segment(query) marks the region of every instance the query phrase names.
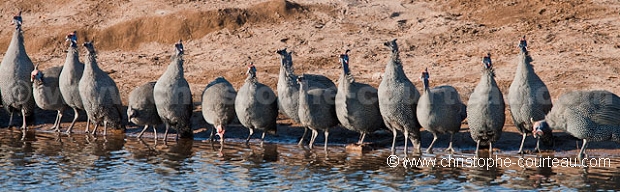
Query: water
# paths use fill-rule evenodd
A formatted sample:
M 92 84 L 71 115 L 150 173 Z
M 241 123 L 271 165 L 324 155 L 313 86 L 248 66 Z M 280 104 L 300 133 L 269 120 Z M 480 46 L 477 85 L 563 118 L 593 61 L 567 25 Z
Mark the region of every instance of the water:
M 16 130 L 0 129 L 0 190 L 5 191 L 187 191 L 242 190 L 276 191 L 291 190 L 313 191 L 320 190 L 377 190 L 386 191 L 439 190 L 583 190 L 599 189 L 618 190 L 620 185 L 620 157 L 609 157 L 611 166 L 591 168 L 575 167 L 564 168 L 543 166 L 539 168 L 522 168 L 515 165 L 508 167 L 460 167 L 453 165 L 449 167 L 438 166 L 434 167 L 421 166 L 405 169 L 401 164 L 393 168 L 387 165 L 389 149 L 376 150 L 363 154 L 346 151 L 344 146 L 330 146 L 327 155 L 321 148 L 313 150 L 304 149 L 292 144 L 263 144 L 253 143 L 247 148 L 242 142 L 232 141 L 222 145 L 196 140 L 186 140 L 164 144 L 162 140 L 154 143 L 153 138 L 140 140 L 133 138 L 117 137 L 96 137 L 77 134 L 70 136 L 53 133 L 37 133 L 24 141 L 20 141 L 21 134 Z M 452 155 L 439 153 L 434 155 L 425 155 L 421 158 L 472 158 L 473 154 L 456 153 Z M 519 156 L 500 153 L 498 158 L 507 158 L 517 163 Z M 537 158 L 534 154 L 525 158 Z M 565 156 L 575 156 L 571 153 Z

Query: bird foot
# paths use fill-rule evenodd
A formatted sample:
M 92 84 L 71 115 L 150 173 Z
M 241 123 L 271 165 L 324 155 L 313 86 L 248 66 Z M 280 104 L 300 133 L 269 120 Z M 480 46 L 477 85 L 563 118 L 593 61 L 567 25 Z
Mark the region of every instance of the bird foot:
M 426 150 L 426 153 L 431 154 L 433 154 L 433 150 L 430 148 Z
M 448 152 L 453 153 L 456 151 L 451 147 L 449 147 L 445 149 L 444 152 Z

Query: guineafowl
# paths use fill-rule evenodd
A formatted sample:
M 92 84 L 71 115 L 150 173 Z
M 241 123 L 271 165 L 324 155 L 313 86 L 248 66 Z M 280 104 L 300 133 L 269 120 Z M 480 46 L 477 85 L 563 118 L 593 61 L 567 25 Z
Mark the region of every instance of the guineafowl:
M 298 114 L 299 91 L 300 87 L 296 81 L 298 76 L 294 72 L 293 64 L 291 55 L 292 54 L 285 49 L 278 50 L 275 52 L 281 56 L 281 63 L 277 87 L 278 98 L 278 106 L 281 113 L 282 113 L 297 123 L 301 123 Z M 310 89 L 320 88 L 321 89 L 329 89 L 334 92 L 336 91 L 336 86 L 330 79 L 324 76 L 320 75 L 304 74 L 305 78 Z M 305 128 L 304 132 L 298 144 L 302 146 L 308 128 Z
M 137 137 L 140 138 L 150 125 L 153 128 L 155 140 L 157 140 L 157 133 L 156 129 L 157 125 L 161 124 L 162 122 L 157 110 L 154 99 L 153 92 L 156 82 L 147 82 L 131 91 L 129 97 L 129 102 L 127 111 L 128 121 L 140 126 L 144 126 L 144 127 Z
M 84 110 L 80 94 L 79 87 L 79 83 L 84 71 L 84 64 L 79 61 L 79 55 L 78 51 L 76 31 L 66 36 L 66 40 L 70 44 L 68 49 L 66 59 L 59 77 L 59 84 L 60 92 L 64 101 L 67 105 L 73 109 L 74 113 L 74 117 L 70 125 L 66 131 L 67 133 L 71 133 L 76 121 L 79 117 L 79 112 Z
M 421 144 L 420 125 L 416 116 L 416 108 L 420 93 L 415 86 L 409 79 L 404 72 L 402 63 L 400 59 L 398 47 L 396 39 L 384 43 L 391 51 L 391 56 L 386 66 L 383 77 L 378 89 L 378 95 L 380 110 L 382 116 L 385 124 L 393 133 L 393 139 L 391 151 L 393 155 L 395 151 L 395 144 L 398 131 L 404 132 L 405 141 L 405 147 L 404 151 L 407 155 L 407 143 L 410 138 L 414 148 L 414 153 L 421 153 Z
M 350 130 L 361 133 L 358 144 L 362 144 L 366 135 L 379 129 L 385 127 L 379 108 L 377 89 L 367 84 L 356 82 L 349 69 L 349 59 L 348 52 L 351 50 L 346 50 L 344 54 L 340 55 L 340 60 L 342 69 L 342 73 L 339 79 L 338 85 L 338 89 L 335 100 L 335 104 L 337 116 L 342 126 Z
M 578 159 L 583 159 L 588 142 L 606 141 L 611 140 L 616 142 L 620 142 L 620 97 L 610 92 L 602 90 L 595 90 L 593 91 L 574 91 L 563 94 L 555 103 L 550 112 L 546 115 L 544 120 L 535 122 L 533 126 L 533 135 L 536 137 L 548 137 L 552 129 L 565 131 L 577 138 L 584 140 L 578 155 Z
M 483 67 L 480 81 L 470 96 L 467 106 L 467 115 L 471 138 L 477 143 L 476 148 L 476 156 L 478 153 L 480 144 L 489 145 L 489 155 L 492 155 L 492 144 L 498 140 L 501 136 L 505 120 L 505 104 L 502 93 L 497 84 L 494 78 L 495 77 L 490 52 L 483 59 Z
M 545 84 L 534 71 L 532 64 L 531 66 L 532 59 L 527 49 L 527 43 L 524 36 L 519 43 L 520 53 L 518 57 L 518 61 L 517 68 L 514 79 L 511 84 L 508 95 L 508 101 L 513 121 L 518 130 L 522 133 L 522 139 L 518 153 L 523 154 L 523 147 L 527 134 L 532 133 L 532 120 L 536 121 L 544 119 L 545 115 L 551 110 L 552 106 L 551 98 L 548 90 Z M 535 151 L 539 151 L 539 146 L 540 140 L 538 138 Z M 543 140 L 544 143 L 549 144 L 551 143 L 547 140 Z
M 445 85 L 432 88 L 429 87 L 429 80 L 430 76 L 427 69 L 422 74 L 421 79 L 423 82 L 424 90 L 418 102 L 416 114 L 417 114 L 417 118 L 421 126 L 433 134 L 433 140 L 425 152 L 432 153 L 432 148 L 438 137 L 437 135 L 448 133 L 450 134 L 450 142 L 446 151 L 454 151 L 452 146 L 453 142 L 453 137 L 460 129 L 461 122 L 467 117 L 466 106 L 463 104 L 457 91 L 453 86 Z
M 277 134 L 277 124 L 276 122 L 278 114 L 277 97 L 271 88 L 263 84 L 258 82 L 255 67 L 252 63 L 248 68 L 247 77 L 244 84 L 239 89 L 235 101 L 235 110 L 237 117 L 241 124 L 249 129 L 249 135 L 246 140 L 246 145 L 248 145 L 250 139 L 254 132 L 254 129 L 261 129 L 264 131 L 260 140 L 264 141 L 265 133 Z
M 181 39 L 179 42 L 175 44 L 175 53 L 171 58 L 171 62 L 166 70 L 157 81 L 154 88 L 154 100 L 156 104 L 157 111 L 162 121 L 166 126 L 166 130 L 164 135 L 164 139 L 167 140 L 167 134 L 170 127 L 174 127 L 176 130 L 176 139 L 181 138 L 193 138 L 193 131 L 190 125 L 190 120 L 193 109 L 193 103 L 191 91 L 188 83 L 184 76 L 183 66 L 184 60 L 183 58 L 184 50 Z
M 62 68 L 61 66 L 49 68 L 43 71 L 38 70 L 38 66 L 39 65 L 35 66 L 35 70 L 31 72 L 31 81 L 33 84 L 33 95 L 36 103 L 41 109 L 46 110 L 57 110 L 57 115 L 54 124 L 50 129 L 54 129 L 56 131 L 60 131 L 60 123 L 63 113 L 67 106 L 64 102 L 58 86 L 58 78 Z
M 30 78 L 30 73 L 34 70 L 34 66 L 31 60 L 27 54 L 24 45 L 24 39 L 21 28 L 22 26 L 21 11 L 14 17 L 13 22 L 16 26 L 9 45 L 0 65 L 0 88 L 2 91 L 2 102 L 4 107 L 10 114 L 9 126 L 12 126 L 13 114 L 16 112 L 21 112 L 23 122 L 22 125 L 23 135 L 24 137 L 27 130 L 26 118 L 33 115 L 35 103 L 32 93 L 32 85 L 29 80 Z
M 124 131 L 124 125 L 122 125 L 122 104 L 118 88 L 112 78 L 105 72 L 99 68 L 96 58 L 96 53 L 92 42 L 87 42 L 82 45 L 87 49 L 88 55 L 87 60 L 83 74 L 79 82 L 79 89 L 81 99 L 89 120 L 95 125 L 92 134 L 96 134 L 97 128 L 100 123 L 103 123 L 104 127 L 104 135 L 107 135 L 107 126 Z M 88 124 L 84 132 L 88 133 L 89 129 Z
M 211 130 L 210 140 L 213 141 L 214 132 L 217 131 L 217 133 L 220 138 L 220 142 L 224 142 L 224 137 L 226 126 L 232 122 L 235 118 L 235 100 L 237 93 L 231 83 L 223 77 L 218 77 L 208 84 L 205 88 L 202 95 L 202 114 L 207 123 L 214 127 L 212 131 Z
M 335 98 L 335 93 L 329 89 L 319 89 L 317 88 L 310 90 L 308 86 L 309 81 L 306 78 L 305 74 L 298 77 L 298 83 L 300 84 L 298 114 L 301 124 L 305 127 L 307 127 L 312 130 L 312 136 L 308 147 L 313 148 L 315 140 L 318 135 L 318 130 L 324 131 L 325 139 L 324 146 L 324 150 L 327 150 L 327 146 L 329 133 L 329 129 L 338 125 L 338 120 L 336 114 L 334 102 Z

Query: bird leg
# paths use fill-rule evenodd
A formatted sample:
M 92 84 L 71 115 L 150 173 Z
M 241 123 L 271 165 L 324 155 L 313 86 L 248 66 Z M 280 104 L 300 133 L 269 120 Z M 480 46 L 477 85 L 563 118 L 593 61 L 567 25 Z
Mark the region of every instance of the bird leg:
M 432 154 L 433 153 L 432 148 L 434 144 L 437 139 L 438 138 L 436 134 L 433 134 L 434 137 L 431 143 L 428 148 L 427 147 L 426 153 Z
M 249 129 L 249 134 L 246 140 L 246 145 L 249 145 L 249 142 L 251 137 L 254 133 L 254 130 L 253 129 Z
M 404 152 L 405 156 L 407 156 L 408 152 L 408 144 L 409 136 L 408 131 L 405 127 L 404 136 L 405 137 Z M 394 141 L 395 143 L 397 133 L 396 130 L 393 130 L 394 137 L 393 140 L 393 145 L 392 154 L 394 154 Z
M 266 131 L 267 130 L 263 131 L 261 138 L 261 147 L 263 145 L 265 136 L 266 136 Z
M 88 117 L 87 119 L 85 131 L 86 134 L 90 133 L 89 132 L 90 120 Z
M 584 157 L 587 158 L 587 154 L 586 156 L 585 151 L 587 147 L 587 140 L 585 139 L 583 139 L 583 143 L 579 153 L 578 156 L 578 158 L 580 161 L 584 159 Z
M 140 139 L 145 131 L 147 130 L 148 126 L 149 125 L 145 125 L 142 131 L 138 134 L 137 138 Z
M 92 132 L 92 135 L 96 135 L 97 134 L 98 124 L 99 126 L 98 122 L 93 122 L 94 126 L 94 128 Z
M 489 142 L 489 158 L 491 158 L 493 153 L 493 149 L 492 144 L 493 143 Z
M 397 132 L 396 129 L 392 129 L 393 134 L 393 138 L 391 150 L 391 154 L 394 155 L 395 153 L 395 144 L 397 136 Z M 405 134 L 405 149 L 408 147 L 406 145 L 407 141 L 407 137 Z M 407 151 L 405 150 L 405 155 Z
M 53 126 L 48 129 L 53 130 L 59 131 L 57 127 L 57 125 L 59 121 L 59 116 L 61 116 L 60 111 L 58 111 L 58 113 L 55 119 Z
M 27 131 L 26 117 L 26 113 L 25 109 L 23 109 L 21 110 L 23 122 L 21 129 L 22 127 L 22 129 Z
M 210 135 L 209 139 L 211 142 L 211 144 L 214 140 L 214 137 L 216 129 L 217 128 L 213 127 L 211 132 Z
M 7 128 L 11 128 L 13 119 L 14 112 L 11 112 L 10 115 L 9 123 L 7 127 Z
M 301 138 L 300 139 L 299 144 L 298 142 L 298 146 L 302 146 L 304 142 L 304 140 L 306 136 L 308 129 L 307 127 L 304 127 L 304 132 Z
M 157 125 L 151 125 L 153 126 L 154 136 L 155 142 L 156 142 L 158 138 L 157 131 Z
M 23 133 L 21 141 L 22 140 L 24 140 L 26 136 L 26 134 L 28 130 L 27 131 L 26 117 L 26 113 L 25 109 L 22 108 L 21 113 L 22 111 L 22 117 L 23 121 L 22 130 Z
M 479 139 L 476 143 L 475 157 L 478 158 L 479 156 L 479 151 L 480 141 Z
M 103 135 L 106 136 L 107 134 L 107 121 L 104 121 L 104 131 Z
M 167 123 L 166 126 L 166 127 L 164 135 L 164 141 L 167 141 L 169 128 L 170 127 Z
M 541 151 L 539 145 L 540 147 L 540 137 L 536 137 L 537 141 L 536 142 L 536 146 L 534 150 L 535 152 L 540 153 Z
M 312 129 L 312 133 L 311 138 L 309 145 L 309 148 L 312 149 L 313 149 L 313 147 L 315 140 L 318 135 L 318 131 L 314 129 Z
M 453 142 L 453 139 L 454 133 L 451 133 L 450 136 L 450 140 L 448 148 L 447 148 L 443 151 L 450 151 L 452 153 L 455 151 L 452 146 Z
M 77 108 L 73 108 L 74 112 L 74 117 L 71 124 L 70 125 L 67 131 L 65 132 L 68 134 L 72 132 L 72 129 L 79 116 L 78 110 Z M 87 123 L 88 125 L 88 121 L 87 119 Z
M 522 139 L 518 153 L 520 154 L 524 154 L 523 148 L 525 139 L 526 139 L 527 133 L 523 133 L 522 138 Z
M 363 144 L 365 136 L 366 136 L 366 133 L 361 133 L 361 136 L 359 142 L 358 140 L 358 144 L 361 144 L 359 145 Z
M 324 151 L 327 152 L 327 148 L 328 140 L 329 133 L 328 129 L 325 129 L 324 133 L 325 137 L 324 146 Z
M 60 121 L 62 118 L 62 112 L 64 111 L 58 110 L 58 115 L 56 115 L 56 119 L 57 117 L 55 128 L 56 126 L 55 130 L 56 132 L 60 132 Z
M 416 154 L 421 154 L 421 144 L 420 140 L 418 140 L 414 137 L 409 137 L 409 139 L 412 143 L 413 147 L 413 153 Z

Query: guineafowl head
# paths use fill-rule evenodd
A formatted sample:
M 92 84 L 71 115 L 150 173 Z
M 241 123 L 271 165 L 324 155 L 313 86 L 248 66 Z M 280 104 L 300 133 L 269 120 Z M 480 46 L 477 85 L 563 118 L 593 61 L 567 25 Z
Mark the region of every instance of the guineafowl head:
M 70 44 L 70 47 L 77 48 L 77 31 L 73 31 L 73 32 L 68 34 L 66 37 L 66 42 L 67 40 Z
M 343 55 L 342 53 L 340 56 L 341 67 L 343 68 L 343 73 L 346 75 L 350 74 L 349 65 L 349 59 L 348 52 L 350 52 L 350 50 L 348 48 Z
M 300 89 L 302 89 L 306 90 L 308 87 L 307 83 L 308 83 L 306 78 L 305 78 L 303 74 L 299 76 L 298 75 L 297 82 L 300 86 Z
M 492 65 L 491 54 L 489 53 L 488 52 L 486 56 L 484 56 L 483 61 L 484 67 L 487 69 L 492 69 Z
M 398 46 L 396 42 L 397 40 L 398 39 L 393 39 L 393 40 L 385 42 L 384 45 L 388 47 L 389 49 L 390 47 L 391 52 L 394 53 L 395 53 L 399 52 Z
M 31 73 L 31 82 L 34 83 L 39 84 L 39 85 L 43 83 L 43 73 L 39 70 L 38 69 L 39 64 L 38 63 L 35 67 L 35 68 Z
M 425 89 L 429 88 L 429 80 L 430 76 L 427 68 L 426 67 L 424 71 L 422 71 L 420 79 L 423 81 L 424 87 Z
M 128 122 L 131 123 L 133 118 L 137 117 L 138 115 L 138 111 L 132 108 L 133 107 L 128 107 L 127 114 L 128 118 Z
M 533 137 L 538 138 L 546 145 L 553 145 L 553 139 L 552 130 L 546 120 L 541 120 L 533 123 L 533 127 L 532 132 Z
M 20 9 L 19 12 L 14 16 L 12 21 L 12 25 L 16 25 L 16 30 L 20 30 L 21 28 L 22 23 L 22 19 L 21 15 L 22 11 Z
M 248 70 L 246 74 L 248 75 L 248 78 L 256 78 L 256 71 L 257 71 L 253 63 L 250 63 L 248 66 Z
M 176 44 L 175 42 L 175 50 L 176 56 L 180 56 L 184 54 L 184 49 L 181 38 Z
M 89 54 L 94 54 L 96 53 L 94 47 L 93 42 L 91 41 L 89 42 L 87 42 L 83 43 L 83 45 L 87 50 Z
M 285 48 L 278 50 L 275 52 L 281 56 L 281 64 L 286 70 L 287 73 L 292 74 L 293 72 L 293 66 L 291 54 L 293 52 L 288 52 L 286 48 Z
M 519 46 L 520 49 L 522 53 L 527 54 L 528 54 L 527 48 L 527 44 L 526 37 L 525 34 L 521 39 L 518 46 Z

